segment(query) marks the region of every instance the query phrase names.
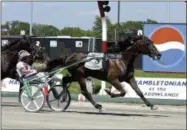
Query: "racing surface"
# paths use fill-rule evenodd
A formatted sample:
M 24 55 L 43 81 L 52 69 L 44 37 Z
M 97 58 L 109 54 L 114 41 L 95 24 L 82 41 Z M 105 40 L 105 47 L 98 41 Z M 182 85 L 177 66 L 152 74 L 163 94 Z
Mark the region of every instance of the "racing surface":
M 113 103 L 101 103 L 105 109 L 104 113 L 99 113 L 90 103 L 86 102 L 76 102 L 72 101 L 69 108 L 68 107 L 67 112 L 56 112 L 52 111 L 46 106 L 38 113 L 33 113 L 25 112 L 24 108 L 17 102 L 17 98 L 2 97 L 2 128 L 5 129 L 126 129 L 130 128 L 145 129 L 186 129 L 186 106 L 163 106 L 157 105 L 158 110 L 153 111 L 141 104 L 135 104 Z

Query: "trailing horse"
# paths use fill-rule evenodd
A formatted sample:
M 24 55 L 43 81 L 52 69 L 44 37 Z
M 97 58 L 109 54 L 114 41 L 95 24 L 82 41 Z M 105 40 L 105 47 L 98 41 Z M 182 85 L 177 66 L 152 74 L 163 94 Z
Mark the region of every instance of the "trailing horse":
M 81 90 L 82 93 L 87 99 L 90 103 L 94 105 L 94 107 L 100 110 L 102 109 L 102 105 L 99 104 L 94 101 L 91 95 L 88 91 L 86 87 L 85 78 L 89 77 L 93 77 L 102 80 L 109 82 L 112 85 L 118 90 L 121 92 L 118 94 L 111 93 L 109 89 L 104 90 L 113 98 L 118 97 L 125 96 L 126 92 L 122 85 L 121 84 L 122 81 L 129 83 L 134 90 L 141 98 L 145 103 L 145 104 L 153 110 L 156 109 L 155 106 L 146 99 L 136 83 L 134 75 L 134 66 L 133 64 L 137 56 L 141 54 L 147 55 L 154 59 L 155 60 L 159 60 L 161 56 L 160 52 L 159 52 L 150 39 L 144 36 L 135 36 L 130 38 L 129 37 L 128 41 L 123 42 L 123 44 L 127 44 L 124 42 L 128 42 L 129 44 L 130 45 L 126 48 L 120 48 L 120 52 L 115 55 L 109 53 L 105 55 L 109 58 L 104 58 L 103 69 L 99 70 L 93 70 L 85 67 L 85 63 L 84 62 L 79 64 L 79 65 L 68 68 L 69 73 L 70 72 L 71 76 L 67 76 L 63 78 L 63 85 L 65 85 L 70 82 L 74 82 L 76 81 L 79 83 Z M 48 62 L 46 70 L 49 71 L 57 67 L 62 67 L 82 60 L 86 58 L 88 55 L 83 53 L 74 53 L 67 56 L 61 57 L 63 58 L 58 58 Z M 112 58 L 110 57 L 114 57 L 114 59 Z M 99 58 L 98 61 L 100 61 Z
M 31 55 L 33 60 L 34 61 L 30 61 L 33 62 L 29 64 L 31 64 L 36 60 L 44 61 L 48 61 L 49 58 L 45 52 L 44 48 L 43 48 L 39 45 L 35 44 L 30 37 L 25 37 L 22 39 L 13 41 L 13 42 L 5 46 L 1 52 L 1 80 L 7 77 L 14 78 L 12 79 L 17 79 L 17 75 L 16 70 L 15 68 L 18 61 L 18 52 L 21 50 L 25 50 L 32 54 Z

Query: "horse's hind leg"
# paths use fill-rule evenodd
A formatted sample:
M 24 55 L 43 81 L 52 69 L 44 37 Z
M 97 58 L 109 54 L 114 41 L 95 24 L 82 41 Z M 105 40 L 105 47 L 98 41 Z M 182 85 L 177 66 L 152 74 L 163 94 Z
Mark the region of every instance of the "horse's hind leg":
M 141 91 L 138 86 L 134 76 L 133 77 L 127 80 L 127 81 L 131 86 L 134 90 L 141 98 L 148 107 L 151 107 L 152 110 L 158 109 L 146 99 Z
M 85 96 L 88 101 L 90 101 L 91 104 L 97 109 L 101 110 L 102 109 L 102 105 L 99 104 L 94 101 L 91 94 L 88 92 L 85 81 L 85 78 L 79 78 L 79 80 L 78 81 L 81 89 L 81 93 Z
M 118 79 L 114 79 L 116 80 L 108 81 L 119 91 L 121 92 L 118 94 L 111 93 L 110 90 L 106 90 L 108 89 L 104 90 L 113 98 L 117 97 L 121 97 L 125 96 L 126 92 L 125 90 Z
M 62 83 L 65 87 L 68 83 L 70 83 L 74 81 L 72 76 L 65 76 L 64 78 L 63 76 Z
M 80 77 L 78 78 L 77 79 L 81 89 L 81 93 L 85 96 L 88 101 L 90 101 L 90 103 L 94 105 L 95 108 L 100 109 L 102 108 L 102 106 L 96 103 L 93 99 L 91 95 L 88 91 L 86 85 L 84 76 L 79 76 L 81 75 L 77 76 L 74 77 Z M 76 81 L 76 79 L 71 76 L 66 76 L 64 77 L 62 82 L 65 87 L 67 84 L 71 82 Z M 75 73 L 74 75 L 76 75 Z

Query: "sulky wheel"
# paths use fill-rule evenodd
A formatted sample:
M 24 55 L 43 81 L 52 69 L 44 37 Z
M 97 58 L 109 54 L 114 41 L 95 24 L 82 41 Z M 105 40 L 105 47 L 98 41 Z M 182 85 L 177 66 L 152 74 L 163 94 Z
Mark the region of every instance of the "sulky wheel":
M 68 89 L 65 89 L 67 88 L 60 86 L 62 85 L 56 85 L 53 87 L 51 87 L 46 98 L 47 99 L 47 103 L 50 108 L 55 111 L 64 111 L 69 107 L 71 99 L 70 93 L 69 93 Z
M 20 97 L 21 99 L 21 103 L 25 110 L 29 112 L 36 112 L 40 111 L 43 107 L 45 103 L 45 97 L 43 92 L 41 88 L 40 90 L 38 86 L 31 85 L 30 87 L 29 85 L 29 89 L 31 96 L 32 97 L 28 97 L 27 91 L 28 92 L 26 89 L 22 89 L 24 90 L 22 91 Z

